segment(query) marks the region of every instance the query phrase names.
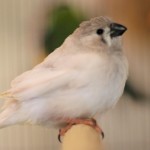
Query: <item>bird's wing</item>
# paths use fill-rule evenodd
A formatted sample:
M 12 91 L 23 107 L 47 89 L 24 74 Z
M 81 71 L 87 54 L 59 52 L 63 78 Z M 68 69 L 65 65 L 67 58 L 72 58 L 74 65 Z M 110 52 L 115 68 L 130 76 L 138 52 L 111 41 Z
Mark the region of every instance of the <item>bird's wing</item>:
M 12 82 L 12 88 L 9 90 L 3 93 L 2 92 L 3 97 L 9 98 L 13 97 L 18 100 L 28 100 L 44 95 L 49 94 L 55 90 L 55 91 L 67 86 L 73 79 L 76 75 L 76 72 L 72 70 L 62 70 L 46 68 L 37 68 L 39 69 L 34 69 L 25 73 L 18 77 L 13 81 Z

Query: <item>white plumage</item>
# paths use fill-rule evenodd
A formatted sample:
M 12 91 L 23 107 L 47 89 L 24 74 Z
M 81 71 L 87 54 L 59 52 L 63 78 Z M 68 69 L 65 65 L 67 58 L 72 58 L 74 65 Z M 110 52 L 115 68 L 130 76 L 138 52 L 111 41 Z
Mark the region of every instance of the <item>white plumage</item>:
M 109 19 L 105 17 L 98 17 L 83 23 L 65 40 L 63 44 L 47 57 L 43 62 L 36 66 L 31 70 L 24 73 L 12 81 L 11 88 L 7 91 L 1 94 L 1 96 L 7 99 L 3 107 L 3 111 L 0 115 L 0 127 L 4 127 L 10 125 L 18 123 L 27 122 L 46 126 L 59 125 L 69 118 L 86 118 L 93 117 L 97 114 L 101 114 L 105 111 L 113 106 L 117 102 L 123 91 L 128 72 L 128 68 L 127 61 L 123 53 L 121 43 L 121 35 L 127 29 L 117 29 L 113 31 L 111 25 L 114 23 Z M 97 32 L 98 29 L 102 29 L 102 33 Z M 114 34 L 122 30 L 119 34 L 120 35 Z

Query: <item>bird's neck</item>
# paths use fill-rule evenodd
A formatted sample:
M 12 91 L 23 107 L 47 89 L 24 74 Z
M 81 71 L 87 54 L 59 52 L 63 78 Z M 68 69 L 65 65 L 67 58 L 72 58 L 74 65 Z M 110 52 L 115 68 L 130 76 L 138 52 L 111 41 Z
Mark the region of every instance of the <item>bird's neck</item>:
M 72 52 L 79 52 L 77 51 L 81 52 L 82 50 L 82 46 L 79 41 L 80 40 L 75 37 L 71 35 L 67 37 L 64 42 L 62 46 L 62 50 L 65 51 L 67 51 L 67 53 Z

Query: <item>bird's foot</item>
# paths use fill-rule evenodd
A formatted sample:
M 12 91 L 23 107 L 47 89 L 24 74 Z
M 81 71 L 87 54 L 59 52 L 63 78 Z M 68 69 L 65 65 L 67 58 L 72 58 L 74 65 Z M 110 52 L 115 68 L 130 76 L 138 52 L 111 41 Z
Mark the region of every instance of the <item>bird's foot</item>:
M 73 125 L 80 124 L 88 125 L 95 129 L 96 131 L 102 135 L 102 138 L 104 138 L 104 133 L 98 125 L 95 119 L 91 118 L 92 119 L 84 119 L 77 118 L 73 119 L 69 119 L 66 121 L 67 125 L 67 126 L 64 127 L 59 130 L 58 140 L 61 142 L 61 136 L 64 136 L 65 134 Z

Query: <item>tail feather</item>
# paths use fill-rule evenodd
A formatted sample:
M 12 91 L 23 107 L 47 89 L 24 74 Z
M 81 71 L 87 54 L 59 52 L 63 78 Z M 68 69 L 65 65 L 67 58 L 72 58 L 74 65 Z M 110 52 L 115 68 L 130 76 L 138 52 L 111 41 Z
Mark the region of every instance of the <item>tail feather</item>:
M 12 110 L 8 109 L 5 109 L 0 115 L 0 128 L 6 127 L 6 126 L 14 124 L 14 120 L 13 122 L 12 119 L 13 114 Z
M 0 98 L 3 99 L 13 99 L 14 97 L 9 91 L 5 91 L 5 92 L 0 93 Z
M 9 102 L 7 105 L 5 103 L 5 108 L 0 114 L 0 128 L 2 128 L 12 125 L 19 123 L 21 121 L 21 117 L 19 111 L 18 104 L 14 101 Z

